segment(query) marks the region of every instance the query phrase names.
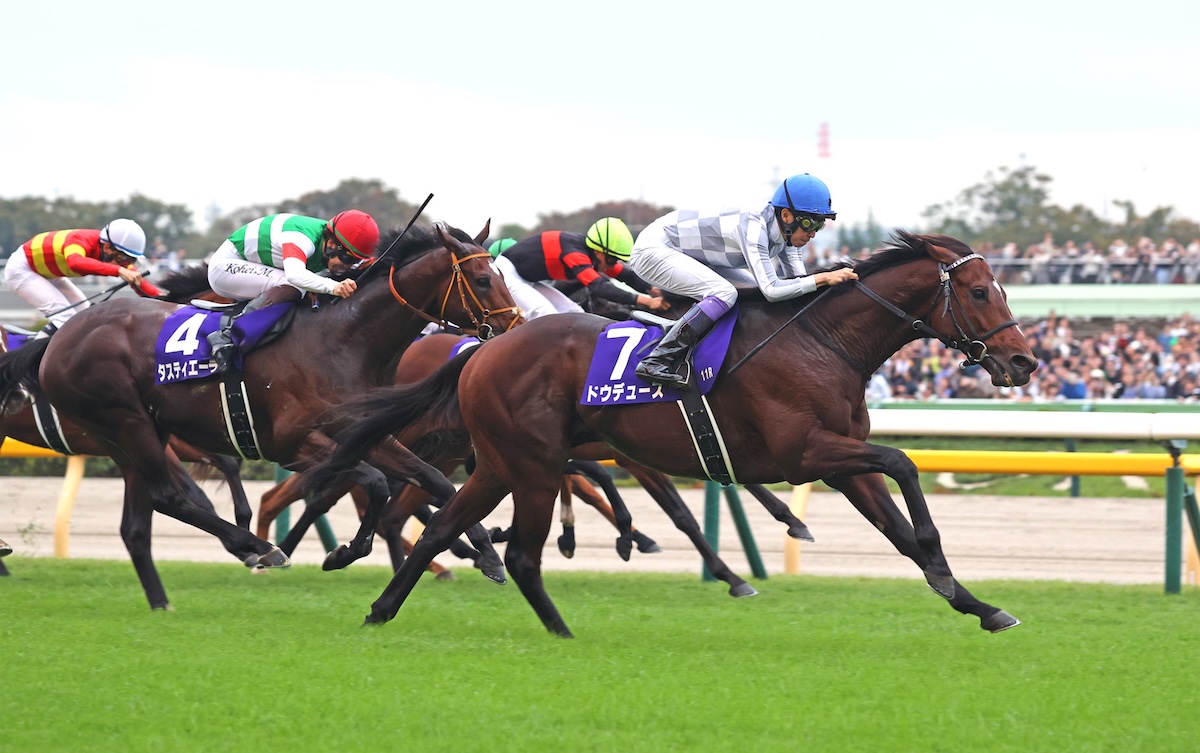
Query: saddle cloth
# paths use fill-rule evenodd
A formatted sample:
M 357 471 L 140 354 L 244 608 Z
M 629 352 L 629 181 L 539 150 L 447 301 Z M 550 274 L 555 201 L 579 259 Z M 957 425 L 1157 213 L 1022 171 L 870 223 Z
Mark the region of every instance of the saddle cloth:
M 205 378 L 216 373 L 207 336 L 218 329 L 224 312 L 207 310 L 191 306 L 182 306 L 167 317 L 158 335 L 155 346 L 156 384 L 165 384 L 191 379 Z M 296 305 L 292 303 L 282 303 L 256 310 L 237 318 L 232 327 L 232 340 L 238 351 L 234 365 L 240 371 L 242 355 L 256 346 L 272 339 L 287 326 L 284 317 L 295 311 Z
M 584 405 L 601 406 L 658 402 L 674 402 L 681 399 L 681 391 L 644 380 L 634 374 L 634 369 L 662 337 L 663 328 L 631 320 L 614 323 L 605 328 L 598 337 L 580 402 Z M 720 319 L 712 330 L 692 351 L 693 375 L 700 394 L 706 394 L 712 389 L 718 372 L 726 356 L 738 312 L 736 307 Z

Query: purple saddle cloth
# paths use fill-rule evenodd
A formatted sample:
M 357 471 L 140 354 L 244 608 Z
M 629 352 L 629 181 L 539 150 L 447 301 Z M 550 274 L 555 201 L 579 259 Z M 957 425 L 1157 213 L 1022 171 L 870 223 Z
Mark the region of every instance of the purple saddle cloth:
M 681 391 L 647 381 L 635 375 L 634 369 L 663 336 L 662 328 L 631 320 L 614 323 L 600 333 L 591 361 L 580 404 L 594 406 L 676 401 L 681 399 Z M 701 395 L 707 394 L 712 388 L 719 370 L 726 356 L 738 311 L 736 307 L 720 318 L 710 333 L 702 339 L 692 352 L 693 374 Z
M 212 311 L 191 306 L 183 306 L 167 317 L 158 335 L 155 346 L 156 385 L 206 377 L 215 374 L 215 364 L 212 359 L 212 348 L 206 336 L 219 329 L 223 311 Z M 236 319 L 231 329 L 233 342 L 238 352 L 234 360 L 235 366 L 240 369 L 242 365 L 242 354 L 252 349 L 295 304 L 283 303 L 253 311 Z

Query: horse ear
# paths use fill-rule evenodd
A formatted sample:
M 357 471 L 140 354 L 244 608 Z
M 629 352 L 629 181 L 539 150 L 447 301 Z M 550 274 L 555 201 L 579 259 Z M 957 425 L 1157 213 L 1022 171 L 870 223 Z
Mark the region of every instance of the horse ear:
M 952 264 L 960 258 L 959 254 L 944 247 L 931 242 L 927 239 L 922 237 L 921 239 L 929 255 L 942 264 Z
M 433 226 L 437 234 L 439 239 L 443 246 L 451 245 L 449 244 L 453 239 L 447 235 L 447 226 L 441 222 L 436 222 Z
M 491 218 L 489 217 L 485 224 L 484 228 L 480 232 L 474 239 L 475 244 L 482 246 L 489 236 L 490 234 L 490 226 Z

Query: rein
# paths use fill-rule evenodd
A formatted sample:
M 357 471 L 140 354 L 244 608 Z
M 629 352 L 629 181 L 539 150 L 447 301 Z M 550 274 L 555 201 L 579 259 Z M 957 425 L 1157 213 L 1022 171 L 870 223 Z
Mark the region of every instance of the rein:
M 962 306 L 961 301 L 952 284 L 950 271 L 973 259 L 985 260 L 981 255 L 973 253 L 962 257 L 948 265 L 939 262 L 939 278 L 942 288 L 943 316 L 948 315 L 955 328 L 957 336 L 954 340 L 943 336 L 920 319 L 912 316 L 882 297 L 859 280 L 853 281 L 855 286 L 870 298 L 901 319 L 916 331 L 938 340 L 950 348 L 961 352 L 967 357 L 960 365 L 960 369 L 979 364 L 991 357 L 986 346 L 986 341 L 1003 330 L 1018 324 L 1017 320 L 1011 319 L 980 335 L 968 320 L 967 327 L 970 331 L 968 335 L 959 319 L 952 301 Z M 868 379 L 873 375 L 857 362 L 826 334 L 802 320 L 800 324 L 811 335 Z M 830 289 L 824 291 L 794 314 L 791 318 L 756 346 L 728 370 L 727 374 L 732 374 L 773 339 L 802 315 Z M 931 319 L 938 302 L 936 297 L 924 319 Z
M 388 275 L 389 289 L 397 301 L 421 318 L 446 328 L 460 329 L 445 318 L 445 313 L 452 292 L 457 287 L 461 304 L 476 329 L 461 331 L 478 336 L 482 340 L 490 339 L 495 333 L 494 328 L 486 322 L 490 317 L 517 312 L 518 308 L 514 306 L 493 311 L 485 307 L 473 290 L 466 282 L 465 275 L 460 267 L 463 262 L 479 258 L 492 258 L 488 252 L 475 253 L 461 258 L 451 251 L 452 276 L 442 300 L 439 316 L 433 317 L 409 303 L 397 290 L 394 283 L 394 263 Z M 519 317 L 514 317 L 509 329 L 516 323 Z M 468 294 L 475 307 L 469 305 L 467 299 Z M 476 318 L 476 309 L 481 313 L 481 319 Z

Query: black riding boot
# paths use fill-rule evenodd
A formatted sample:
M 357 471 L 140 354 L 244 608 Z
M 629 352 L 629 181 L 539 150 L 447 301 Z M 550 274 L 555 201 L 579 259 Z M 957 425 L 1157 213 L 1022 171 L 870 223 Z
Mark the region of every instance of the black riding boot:
M 649 381 L 662 383 L 669 386 L 682 387 L 691 382 L 692 376 L 691 366 L 687 362 L 693 348 L 705 334 L 709 332 L 716 322 L 696 303 L 674 324 L 669 328 L 652 352 L 638 364 L 635 370 L 636 375 Z
M 298 300 L 302 295 L 302 291 L 290 286 L 277 286 L 266 291 L 248 302 L 238 313 L 222 315 L 219 329 L 209 334 L 207 338 L 210 344 L 215 365 L 215 371 L 220 374 L 226 373 L 231 365 L 236 350 L 232 338 L 232 326 L 237 319 L 245 314 L 271 305 Z

